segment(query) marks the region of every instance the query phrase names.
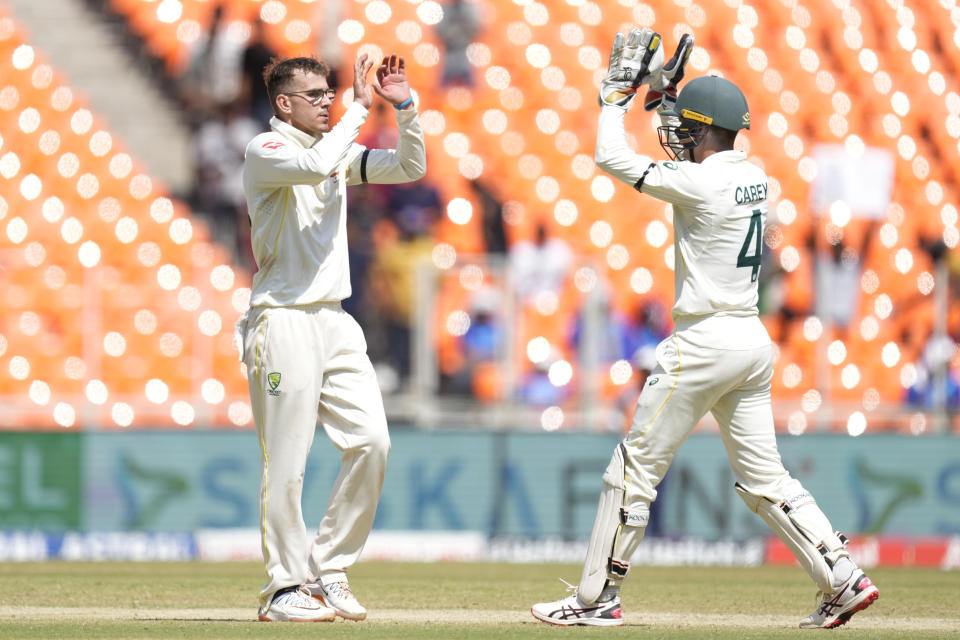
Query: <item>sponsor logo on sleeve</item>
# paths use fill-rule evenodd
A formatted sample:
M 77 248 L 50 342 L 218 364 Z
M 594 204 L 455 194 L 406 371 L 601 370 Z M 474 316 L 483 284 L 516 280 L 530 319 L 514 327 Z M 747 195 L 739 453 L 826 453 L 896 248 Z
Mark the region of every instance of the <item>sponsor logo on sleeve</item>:
M 284 146 L 284 142 L 274 141 L 268 141 L 263 144 L 262 147 L 267 149 L 274 150 L 278 149 Z
M 669 161 L 664 161 L 662 164 L 663 167 L 672 170 L 676 170 L 678 169 L 678 165 L 676 163 Z

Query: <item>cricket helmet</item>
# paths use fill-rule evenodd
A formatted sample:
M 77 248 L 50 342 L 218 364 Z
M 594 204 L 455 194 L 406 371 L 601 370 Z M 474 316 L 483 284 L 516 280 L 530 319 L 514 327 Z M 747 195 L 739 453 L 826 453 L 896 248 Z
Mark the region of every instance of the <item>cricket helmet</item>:
M 734 83 L 718 76 L 704 76 L 690 81 L 680 92 L 673 107 L 663 112 L 664 116 L 670 116 L 681 119 L 679 126 L 659 126 L 660 144 L 670 156 L 679 160 L 682 153 L 698 146 L 710 126 L 733 131 L 750 128 L 750 114 L 746 99 L 741 90 Z

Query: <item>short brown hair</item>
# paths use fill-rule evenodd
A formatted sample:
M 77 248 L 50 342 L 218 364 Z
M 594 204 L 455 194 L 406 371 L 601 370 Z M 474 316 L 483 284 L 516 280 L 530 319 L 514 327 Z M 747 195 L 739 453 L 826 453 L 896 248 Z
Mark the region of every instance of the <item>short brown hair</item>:
M 314 56 L 308 57 L 280 58 L 272 58 L 269 64 L 264 68 L 263 75 L 271 105 L 276 109 L 276 96 L 288 89 L 296 71 L 304 73 L 312 73 L 327 78 L 331 72 L 329 66 Z

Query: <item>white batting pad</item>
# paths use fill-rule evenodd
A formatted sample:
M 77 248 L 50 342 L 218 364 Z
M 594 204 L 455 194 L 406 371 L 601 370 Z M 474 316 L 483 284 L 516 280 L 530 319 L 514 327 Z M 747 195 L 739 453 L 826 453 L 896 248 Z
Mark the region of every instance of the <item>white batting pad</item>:
M 649 504 L 641 503 L 624 506 L 623 470 L 624 462 L 622 448 L 618 446 L 604 475 L 604 483 L 577 594 L 583 603 L 590 604 L 596 602 L 608 583 L 620 584 L 628 572 L 630 559 L 643 537 L 649 518 Z
M 844 544 L 832 529 L 831 525 L 810 494 L 797 484 L 799 490 L 777 503 L 768 498 L 750 493 L 737 482 L 734 488 L 750 509 L 759 515 L 788 547 L 822 592 L 830 593 L 834 590 L 833 566 L 840 557 L 849 557 Z

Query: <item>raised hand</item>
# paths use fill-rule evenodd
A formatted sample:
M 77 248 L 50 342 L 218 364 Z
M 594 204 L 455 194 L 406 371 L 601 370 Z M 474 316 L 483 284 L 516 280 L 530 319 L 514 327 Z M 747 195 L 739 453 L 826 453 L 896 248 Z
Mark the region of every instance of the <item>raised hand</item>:
M 624 51 L 624 35 L 618 32 L 615 36 L 609 58 L 607 75 L 601 82 L 600 92 L 598 98 L 600 105 L 608 105 L 626 108 L 635 96 L 636 90 L 632 85 L 632 81 L 624 73 L 622 66 Z
M 601 83 L 599 99 L 601 106 L 606 105 L 627 109 L 634 98 L 638 86 L 649 82 L 657 76 L 663 64 L 662 44 L 660 35 L 649 28 L 631 30 L 626 40 L 621 32 L 616 34 L 610 56 L 608 73 Z
M 694 47 L 694 36 L 684 33 L 672 58 L 663 65 L 659 80 L 652 81 L 645 98 L 644 108 L 648 111 L 652 111 L 662 106 L 666 109 L 671 109 L 676 102 L 678 91 L 678 85 L 684 76 L 686 64 Z
M 408 101 L 411 97 L 410 87 L 405 72 L 405 62 L 403 57 L 393 53 L 388 56 L 385 56 L 376 71 L 373 87 L 375 92 L 385 100 L 396 106 Z
M 651 83 L 658 78 L 664 63 L 664 56 L 662 46 L 662 40 L 660 34 L 649 28 L 631 30 L 624 48 L 622 67 L 633 73 L 633 82 L 635 87 Z
M 373 65 L 372 61 L 368 61 L 368 55 L 364 53 L 357 57 L 354 64 L 354 77 L 353 81 L 354 101 L 368 109 L 372 106 L 373 94 L 366 78 Z
M 693 35 L 684 33 L 673 56 L 670 60 L 663 64 L 661 75 L 662 79 L 668 84 L 678 86 L 684 76 L 686 64 L 694 47 L 695 40 Z

